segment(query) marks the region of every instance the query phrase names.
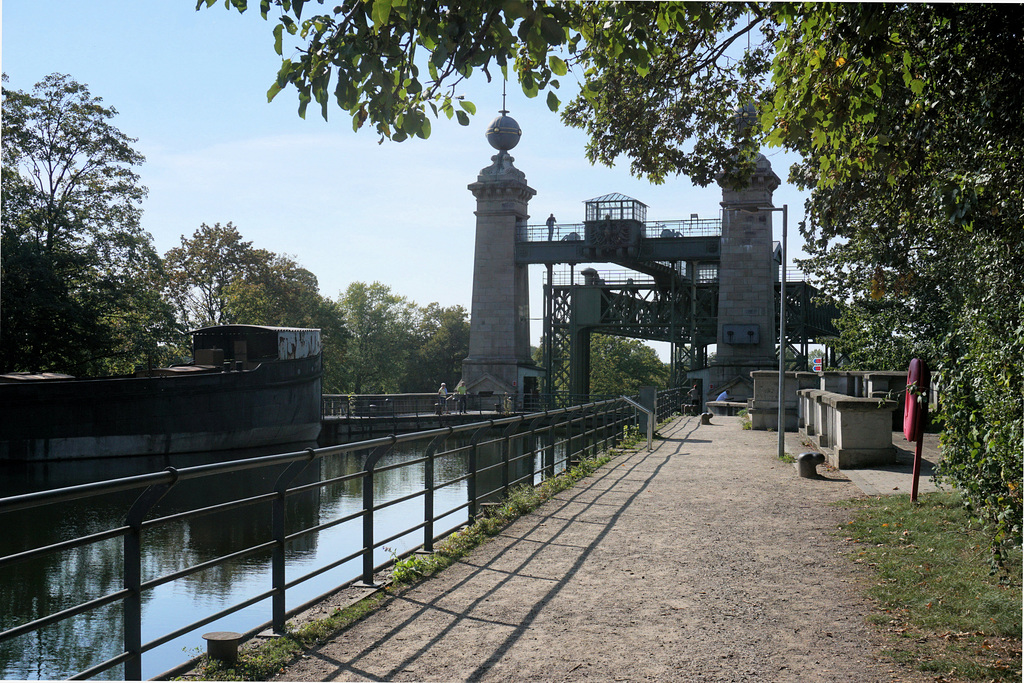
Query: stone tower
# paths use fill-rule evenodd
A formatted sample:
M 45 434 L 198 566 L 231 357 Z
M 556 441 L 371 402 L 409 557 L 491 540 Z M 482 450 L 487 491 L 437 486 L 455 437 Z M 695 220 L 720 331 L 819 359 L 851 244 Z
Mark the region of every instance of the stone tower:
M 738 190 L 720 176 L 719 181 L 723 191 L 722 205 L 722 224 L 717 345 L 716 359 L 712 364 L 705 389 L 709 396 L 727 388 L 730 395 L 742 399 L 750 396 L 750 371 L 777 369 L 775 285 L 778 273 L 775 261 L 772 234 L 772 198 L 780 182 L 766 157 L 758 155 L 755 171 L 747 187 Z
M 525 378 L 532 386 L 540 372 L 530 356 L 528 266 L 515 264 L 515 245 L 517 232 L 525 230 L 529 201 L 536 192 L 527 185 L 524 173 L 513 166 L 513 159 L 508 153 L 519 141 L 521 131 L 517 123 L 504 111 L 488 127 L 487 140 L 498 152 L 492 159 L 492 164 L 480 172 L 477 181 L 467 186 L 477 200 L 474 268 L 470 327 L 469 355 L 463 362 L 463 376 L 469 391 L 517 394 L 523 391 Z

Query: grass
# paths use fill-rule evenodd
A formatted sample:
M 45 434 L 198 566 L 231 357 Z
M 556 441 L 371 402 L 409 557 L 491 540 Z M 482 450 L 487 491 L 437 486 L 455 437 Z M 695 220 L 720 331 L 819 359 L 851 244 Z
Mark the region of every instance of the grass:
M 392 579 L 399 588 L 435 574 L 451 565 L 496 534 L 510 522 L 530 512 L 556 494 L 571 487 L 611 459 L 611 453 L 593 459 L 587 458 L 563 473 L 544 481 L 537 487 L 522 485 L 512 489 L 507 497 L 500 504 L 486 509 L 486 514 L 467 527 L 452 534 L 438 545 L 437 550 L 429 555 L 415 555 L 396 562 L 392 574 Z
M 238 681 L 264 681 L 275 675 L 284 671 L 284 667 L 307 649 L 325 641 L 330 635 L 355 622 L 377 609 L 386 597 L 378 592 L 345 608 L 337 610 L 329 617 L 308 623 L 298 628 L 290 628 L 287 624 L 285 635 L 240 650 L 238 661 L 231 667 L 204 654 L 199 658 L 194 675 L 175 679 L 197 678 L 201 680 Z
M 499 532 L 513 520 L 531 511 L 556 494 L 570 488 L 610 460 L 614 454 L 631 447 L 620 444 L 619 448 L 595 458 L 587 458 L 560 474 L 546 480 L 536 488 L 526 485 L 514 488 L 500 504 L 486 509 L 486 514 L 464 528 L 450 535 L 438 544 L 435 552 L 428 555 L 413 555 L 395 562 L 388 591 L 393 594 L 450 566 Z M 208 680 L 264 681 L 283 671 L 286 666 L 305 651 L 327 640 L 336 633 L 374 611 L 389 597 L 386 593 L 376 593 L 344 609 L 336 610 L 330 617 L 305 624 L 297 629 L 286 626 L 286 633 L 280 637 L 240 649 L 238 660 L 231 668 L 202 654 L 192 675 L 187 677 Z
M 895 660 L 940 677 L 935 680 L 1021 681 L 1021 549 L 1012 552 L 1005 573 L 992 573 L 987 537 L 981 524 L 967 515 L 957 495 L 946 493 L 921 495 L 917 504 L 911 504 L 908 495 L 861 499 L 841 503 L 853 509 L 854 516 L 841 531 L 852 547 L 853 561 L 868 568 L 872 583 L 867 594 L 877 602 L 878 610 L 868 618 L 887 634 L 889 645 L 885 652 Z

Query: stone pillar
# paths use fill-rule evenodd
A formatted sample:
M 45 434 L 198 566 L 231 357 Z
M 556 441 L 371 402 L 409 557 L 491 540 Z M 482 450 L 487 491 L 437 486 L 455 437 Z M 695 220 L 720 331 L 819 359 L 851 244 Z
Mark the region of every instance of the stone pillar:
M 529 332 L 529 295 L 527 266 L 515 264 L 515 246 L 517 231 L 524 231 L 528 215 L 528 202 L 536 192 L 527 185 L 524 173 L 514 167 L 512 157 L 503 149 L 499 149 L 490 166 L 481 171 L 476 182 L 467 186 L 477 199 L 476 234 L 470 330 L 469 355 L 463 362 L 463 377 L 470 392 L 492 391 L 496 394 L 510 393 L 514 395 L 521 391 L 521 368 L 528 368 L 536 375 L 538 370 L 530 355 Z
M 709 380 L 715 393 L 736 378 L 749 379 L 751 371 L 777 369 L 776 309 L 774 294 L 778 270 L 773 258 L 772 219 L 772 195 L 781 182 L 764 155 L 759 155 L 754 173 L 747 187 L 739 189 L 733 187 L 720 175 L 719 182 L 723 190 L 723 208 L 719 286 L 718 326 L 716 360 L 712 365 Z

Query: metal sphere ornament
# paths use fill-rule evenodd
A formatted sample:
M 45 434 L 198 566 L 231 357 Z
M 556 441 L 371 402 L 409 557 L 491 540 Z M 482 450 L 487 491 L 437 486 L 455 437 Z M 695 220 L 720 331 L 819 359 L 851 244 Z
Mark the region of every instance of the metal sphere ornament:
M 753 103 L 747 102 L 739 108 L 739 109 L 734 115 L 734 123 L 737 133 L 744 135 L 748 133 L 758 122 L 758 115 L 756 107 Z
M 490 145 L 495 149 L 501 151 L 508 151 L 515 147 L 518 143 L 522 135 L 522 131 L 519 125 L 515 120 L 507 115 L 507 111 L 502 110 L 501 115 L 494 119 L 489 125 L 486 132 L 486 137 Z

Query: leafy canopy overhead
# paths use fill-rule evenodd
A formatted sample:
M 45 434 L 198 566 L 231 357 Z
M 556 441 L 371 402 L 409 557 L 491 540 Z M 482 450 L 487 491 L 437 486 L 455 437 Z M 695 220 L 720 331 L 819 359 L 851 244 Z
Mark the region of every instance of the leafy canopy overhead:
M 343 0 L 324 13 L 328 5 L 300 0 L 261 0 L 259 8 L 264 19 L 275 18 L 275 49 L 284 60 L 267 97 L 272 99 L 289 85 L 297 89 L 300 115 L 315 101 L 326 119 L 332 102 L 350 115 L 357 131 L 368 123 L 383 137 L 398 141 L 430 135 L 432 117 L 443 115 L 466 126 L 477 109 L 458 92 L 460 84 L 475 73 L 517 81 L 528 98 L 545 94 L 549 109 L 558 110 L 561 79 L 572 74 L 580 90 L 576 106 L 567 110 L 567 121 L 581 126 L 588 107 L 608 104 L 608 91 L 625 76 L 682 93 L 676 106 L 642 129 L 657 128 L 656 144 L 714 133 L 718 144 L 687 152 L 678 147 L 666 160 L 639 153 L 633 171 L 655 180 L 692 168 L 707 184 L 714 176 L 713 165 L 742 148 L 748 158 L 754 148 L 749 134 L 737 134 L 730 118 L 739 105 L 756 95 L 756 87 L 746 85 L 767 69 L 764 47 L 759 47 L 735 70 L 725 52 L 764 20 L 757 5 L 718 3 L 699 4 L 483 0 L 456 6 L 434 0 Z M 600 122 L 588 128 L 594 142 L 588 153 L 592 160 L 608 163 L 618 154 L 640 151 L 628 140 L 613 141 L 614 128 Z M 666 77 L 667 72 L 687 58 L 694 62 L 691 70 Z M 224 6 L 245 12 L 248 0 L 224 0 Z M 196 9 L 212 6 L 217 0 L 198 0 Z M 653 98 L 630 103 L 636 112 Z M 286 56 L 286 46 L 295 43 L 294 52 Z M 703 95 L 710 88 L 717 94 L 713 99 Z

